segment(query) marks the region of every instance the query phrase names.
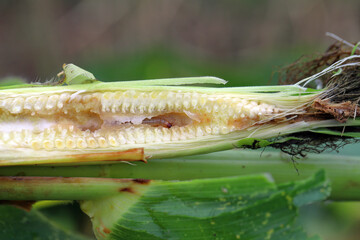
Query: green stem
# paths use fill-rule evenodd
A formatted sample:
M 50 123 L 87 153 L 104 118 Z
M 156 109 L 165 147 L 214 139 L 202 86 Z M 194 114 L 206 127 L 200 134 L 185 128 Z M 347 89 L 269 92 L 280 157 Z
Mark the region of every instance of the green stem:
M 83 200 L 98 199 L 99 197 L 106 197 L 117 193 L 123 189 L 129 188 L 135 182 L 131 180 L 121 179 L 89 178 L 73 178 L 51 177 L 0 177 L 0 199 L 3 200 Z
M 278 152 L 265 152 L 260 158 L 260 153 L 256 151 L 238 150 L 173 159 L 150 160 L 148 163 L 139 162 L 130 164 L 124 163 L 109 165 L 99 165 L 71 167 L 59 166 L 55 167 L 35 166 L 24 166 L 4 167 L 0 168 L 0 176 L 52 176 L 75 177 L 130 178 L 137 178 L 167 180 L 183 180 L 199 178 L 210 178 L 265 173 L 270 173 L 276 182 L 280 183 L 297 180 L 304 179 L 312 175 L 320 169 L 325 169 L 327 176 L 332 183 L 332 190 L 331 199 L 338 200 L 360 200 L 360 160 L 358 157 L 344 156 L 339 156 L 327 154 L 309 154 L 307 158 L 302 160 L 298 160 L 298 164 L 294 165 L 289 157 Z M 298 168 L 299 174 L 296 171 L 295 166 Z M 108 190 L 102 189 L 100 190 L 105 192 Z M 79 192 L 76 196 L 82 195 Z M 75 199 L 70 197 L 65 199 Z

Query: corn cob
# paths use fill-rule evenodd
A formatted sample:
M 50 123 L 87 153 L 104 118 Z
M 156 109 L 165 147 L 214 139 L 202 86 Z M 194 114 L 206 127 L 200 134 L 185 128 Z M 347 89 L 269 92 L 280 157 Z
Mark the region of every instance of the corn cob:
M 92 74 L 73 65 L 69 64 L 64 66 L 64 71 L 60 74 L 67 85 L 48 86 L 44 85 L 29 84 L 22 86 L 0 88 L 0 165 L 69 163 L 127 160 L 145 160 L 152 157 L 156 158 L 178 156 L 233 148 L 239 140 L 254 137 L 264 139 L 302 130 L 312 124 L 312 128 L 339 125 L 336 120 L 307 120 L 303 117 L 310 105 L 322 92 L 304 88 L 298 85 L 284 86 L 260 87 L 219 88 L 190 86 L 181 86 L 196 84 L 225 84 L 224 80 L 212 77 L 207 77 L 106 83 L 97 81 Z

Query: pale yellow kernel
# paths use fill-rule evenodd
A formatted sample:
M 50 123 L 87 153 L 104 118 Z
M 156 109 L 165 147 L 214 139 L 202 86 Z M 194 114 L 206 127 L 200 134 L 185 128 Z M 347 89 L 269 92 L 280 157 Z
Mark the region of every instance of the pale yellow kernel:
M 65 145 L 66 143 L 66 148 L 72 149 L 76 147 L 76 144 L 73 138 L 68 138 L 67 137 L 66 141 Z
M 181 100 L 177 100 L 174 104 L 175 109 L 178 110 L 182 110 L 182 104 Z
M 209 113 L 213 110 L 212 106 L 210 104 L 206 104 L 208 105 L 204 105 L 206 106 L 204 107 L 206 112 Z
M 82 101 L 85 103 L 90 103 L 93 97 L 92 95 L 85 95 L 83 96 L 82 97 Z
M 145 136 L 145 141 L 146 143 L 150 143 L 154 142 L 155 128 L 154 130 L 150 130 L 150 128 L 147 128 L 145 131 L 144 138 Z
M 83 149 L 87 148 L 87 144 L 85 140 L 82 138 L 78 138 L 77 141 L 77 147 Z
M 34 150 L 38 150 L 41 149 L 41 145 L 40 141 L 36 140 L 32 140 L 34 141 L 31 141 L 30 145 Z
M 266 116 L 267 115 L 269 115 L 273 113 L 273 108 L 269 108 L 265 109 Z
M 123 96 L 122 92 L 116 92 L 114 96 L 115 101 L 116 100 L 120 100 Z
M 93 148 L 97 148 L 98 146 L 98 145 L 96 141 L 93 137 L 89 137 L 85 140 L 87 140 L 88 147 Z
M 255 112 L 251 111 L 249 114 L 249 118 L 254 119 L 255 118 L 257 114 Z
M 166 106 L 166 102 L 164 101 L 160 101 L 155 107 L 156 110 L 160 111 L 164 111 Z
M 145 112 L 145 108 L 143 104 L 139 105 L 138 106 L 138 112 L 139 114 L 143 114 Z
M 211 134 L 212 130 L 213 129 L 209 126 L 205 126 L 204 129 L 206 133 Z
M 59 109 L 63 108 L 64 105 L 62 101 L 61 103 L 60 100 L 57 104 L 57 106 Z
M 31 97 L 27 97 L 25 100 L 23 108 L 24 106 L 24 109 L 30 110 L 34 107 L 33 106 L 37 99 L 35 96 L 29 96 Z
M 203 136 L 204 135 L 204 131 L 203 133 L 202 127 L 198 126 L 197 128 L 196 126 L 196 136 L 199 137 Z
M 51 109 L 55 108 L 56 104 L 57 106 L 58 97 L 59 99 L 58 95 L 53 95 L 49 97 L 45 107 L 47 110 L 51 110 Z
M 155 107 L 156 106 L 152 103 L 150 103 L 147 109 L 148 114 L 149 113 L 152 113 L 154 111 Z
M 110 92 L 106 92 L 103 94 L 103 98 L 107 100 L 110 100 L 112 97 L 112 93 Z
M 128 98 L 132 98 L 133 94 L 134 96 L 135 91 L 125 91 L 124 93 L 124 97 Z
M 154 132 L 153 137 L 153 141 L 156 142 L 162 142 L 163 140 L 163 134 L 162 130 L 158 127 L 153 130 Z
M 263 114 L 262 115 L 266 114 L 266 108 L 262 107 L 259 109 L 259 113 Z
M 190 99 L 191 97 L 191 93 L 190 92 L 187 92 L 183 93 L 184 100 L 185 99 Z
M 192 108 L 197 109 L 198 109 L 198 99 L 197 98 L 193 98 L 191 101 L 191 104 Z
M 156 99 L 158 95 L 158 92 L 154 92 L 156 91 L 150 93 L 150 97 L 153 99 Z
M 101 148 L 106 148 L 108 145 L 106 139 L 103 137 L 99 137 L 98 139 L 98 143 Z
M 178 127 L 175 127 L 171 128 L 171 135 L 170 137 L 171 141 L 175 141 L 179 140 L 180 134 L 179 128 Z
M 56 139 L 55 142 L 55 147 L 58 149 L 64 149 L 65 147 L 64 141 L 60 139 Z
M 15 114 L 19 113 L 23 110 L 23 106 L 24 100 L 22 97 L 17 97 L 13 102 L 12 104 L 11 113 Z
M 4 108 L 9 109 L 11 108 L 13 100 L 13 98 L 9 98 L 5 100 L 4 100 L 2 104 Z
M 193 126 L 186 126 L 185 128 L 186 134 L 187 132 L 188 137 L 194 137 L 195 135 L 195 130 Z
M 229 127 L 225 126 L 221 126 L 220 129 L 220 133 L 223 134 L 228 134 L 230 131 Z
M 252 109 L 252 111 L 257 112 L 259 112 L 260 108 L 258 105 L 256 107 L 255 105 Z
M 182 103 L 184 108 L 187 109 L 190 107 L 190 101 L 188 100 L 184 100 L 186 101 L 182 101 L 184 102 Z
M 172 99 L 176 97 L 176 94 L 173 92 L 168 92 L 167 94 L 167 98 L 170 99 Z
M 202 94 L 199 99 L 199 103 L 202 107 L 203 106 L 207 103 L 207 95 L 206 94 Z
M 144 131 L 143 129 L 135 128 L 134 132 L 136 133 L 134 133 L 135 141 L 136 143 L 141 144 L 145 143 Z
M 129 129 L 126 129 L 125 132 L 125 137 L 127 141 L 128 144 L 133 144 L 135 143 L 135 139 L 133 133 L 133 128 Z
M 45 140 L 44 139 L 43 144 L 44 149 L 49 150 L 50 150 L 54 148 L 54 145 L 52 141 L 48 140 Z
M 109 111 L 109 107 L 105 104 L 103 104 L 101 110 L 103 112 L 108 112 Z
M 216 125 L 212 127 L 211 132 L 213 134 L 219 134 L 220 132 L 220 128 Z
M 136 112 L 136 104 L 132 103 L 134 104 L 131 104 L 130 109 L 130 113 L 135 114 Z
M 119 145 L 118 144 L 118 143 L 116 139 L 114 138 L 116 137 L 110 136 L 109 135 L 108 140 L 110 145 L 114 147 Z
M 70 94 L 68 93 L 62 93 L 59 98 L 58 105 L 57 103 L 58 108 L 62 108 L 63 107 L 65 102 L 69 101 L 70 97 Z
M 130 103 L 126 101 L 123 102 L 121 107 L 123 107 L 121 109 L 123 113 L 126 113 L 127 112 L 130 105 Z
M 159 92 L 157 98 L 161 100 L 166 100 L 166 95 L 168 95 L 164 92 Z
M 171 134 L 172 130 L 171 129 L 173 128 L 167 129 L 169 128 L 163 128 L 161 129 L 162 133 L 162 138 L 163 142 L 169 142 L 171 139 Z
M 34 106 L 35 111 L 38 111 L 42 110 L 47 100 L 47 97 L 46 96 L 42 96 L 38 98 Z

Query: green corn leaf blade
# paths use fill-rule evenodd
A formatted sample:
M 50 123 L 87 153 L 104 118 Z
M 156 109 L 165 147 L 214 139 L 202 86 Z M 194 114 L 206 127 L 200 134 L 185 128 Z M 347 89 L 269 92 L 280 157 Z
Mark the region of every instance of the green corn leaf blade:
M 360 133 L 358 132 L 353 132 L 345 127 L 344 129 L 343 127 L 341 131 L 336 131 L 335 129 L 325 128 L 320 128 L 311 130 L 311 132 L 323 134 L 337 136 L 349 137 L 356 138 L 360 138 Z
M 127 188 L 121 189 L 117 195 L 101 199 L 81 202 L 81 206 L 84 212 L 90 216 L 93 222 L 93 229 L 98 239 L 220 239 L 317 239 L 307 237 L 301 227 L 294 224 L 299 206 L 326 199 L 330 192 L 329 183 L 325 177 L 324 172 L 320 171 L 310 179 L 278 185 L 274 183 L 268 175 L 252 175 L 237 177 L 232 177 L 173 182 L 169 181 L 155 181 L 145 184 L 138 184 Z
M 0 238 L 5 240 L 9 239 L 24 240 L 33 240 L 37 239 L 42 240 L 85 240 L 89 239 L 79 235 L 71 232 L 68 232 L 58 227 L 52 223 L 44 216 L 36 210 L 31 210 L 30 212 L 11 206 L 6 205 L 2 205 L 0 208 Z

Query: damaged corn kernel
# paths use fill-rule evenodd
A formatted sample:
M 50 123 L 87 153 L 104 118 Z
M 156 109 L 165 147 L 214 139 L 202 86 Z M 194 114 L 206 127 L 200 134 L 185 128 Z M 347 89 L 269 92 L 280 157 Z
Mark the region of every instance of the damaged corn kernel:
M 207 77 L 105 83 L 97 81 L 92 74 L 73 65 L 64 65 L 64 70 L 61 74 L 66 85 L 57 85 L 51 86 L 31 84 L 14 87 L 3 87 L 0 92 L 0 165 L 69 163 L 128 160 L 144 160 L 148 158 L 177 156 L 222 150 L 235 147 L 239 140 L 256 137 L 265 139 L 303 130 L 309 128 L 311 120 L 302 117 L 314 100 L 322 92 L 310 91 L 297 85 L 264 87 L 219 88 L 190 86 L 194 84 L 224 84 L 225 81 L 217 78 Z M 339 124 L 332 120 L 316 121 L 316 127 Z
M 76 91 L 64 93 L 33 93 L 19 94 L 15 97 L 10 94 L 0 94 L 0 142 L 2 146 L 52 150 L 50 149 L 91 149 L 116 147 L 122 145 L 162 142 L 166 143 L 175 142 L 211 135 L 224 134 L 244 129 L 254 123 L 264 120 L 281 111 L 276 106 L 267 104 L 256 100 L 247 100 L 239 96 L 228 96 L 224 94 L 208 94 L 189 91 L 150 91 L 128 90 L 118 90 L 101 92 L 91 91 Z M 64 139 L 69 139 L 65 145 Z M 26 134 L 22 134 L 25 130 Z

